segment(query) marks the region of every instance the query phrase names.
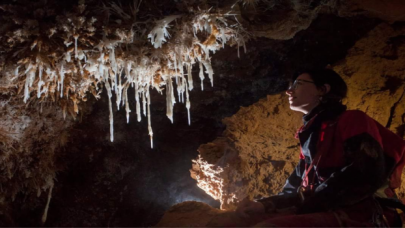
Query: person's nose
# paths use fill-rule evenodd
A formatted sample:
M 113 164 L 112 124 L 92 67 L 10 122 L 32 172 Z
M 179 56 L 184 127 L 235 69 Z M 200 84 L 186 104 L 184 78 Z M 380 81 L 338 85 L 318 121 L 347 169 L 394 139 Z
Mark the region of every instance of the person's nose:
M 294 89 L 290 88 L 286 90 L 286 94 L 290 96 L 292 96 L 293 90 Z

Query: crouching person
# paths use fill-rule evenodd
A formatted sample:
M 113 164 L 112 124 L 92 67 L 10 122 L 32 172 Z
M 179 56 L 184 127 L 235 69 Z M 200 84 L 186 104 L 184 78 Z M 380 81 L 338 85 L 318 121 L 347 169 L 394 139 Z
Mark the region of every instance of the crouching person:
M 228 212 L 228 219 L 222 220 L 215 217 L 208 226 L 249 226 L 272 227 L 380 227 L 401 226 L 402 223 L 396 209 L 405 207 L 396 197 L 394 189 L 400 187 L 401 181 L 401 175 L 404 164 L 405 143 L 401 138 L 382 126 L 363 112 L 355 110 L 346 110 L 346 106 L 341 103 L 342 99 L 346 97 L 347 87 L 342 78 L 334 70 L 324 69 L 303 71 L 294 75 L 291 85 L 287 91 L 291 110 L 303 113 L 303 125 L 297 132 L 296 137 L 300 144 L 301 153 L 296 168 L 287 180 L 281 192 L 277 195 L 255 201 L 243 200 L 235 212 Z

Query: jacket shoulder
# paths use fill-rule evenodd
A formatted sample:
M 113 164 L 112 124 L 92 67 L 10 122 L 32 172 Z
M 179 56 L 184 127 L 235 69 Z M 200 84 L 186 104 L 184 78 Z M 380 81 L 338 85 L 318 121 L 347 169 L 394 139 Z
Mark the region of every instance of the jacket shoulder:
M 363 119 L 361 120 L 368 119 L 373 119 L 367 115 L 367 114 L 360 110 L 348 110 L 343 113 L 342 112 L 341 118 L 346 119 Z
M 342 133 L 343 139 L 347 139 L 354 136 L 364 133 L 366 133 L 370 135 L 378 141 L 381 142 L 381 139 L 379 135 L 379 130 L 377 122 L 362 111 L 358 110 L 348 110 L 343 113 L 340 117 L 338 121 L 338 127 Z

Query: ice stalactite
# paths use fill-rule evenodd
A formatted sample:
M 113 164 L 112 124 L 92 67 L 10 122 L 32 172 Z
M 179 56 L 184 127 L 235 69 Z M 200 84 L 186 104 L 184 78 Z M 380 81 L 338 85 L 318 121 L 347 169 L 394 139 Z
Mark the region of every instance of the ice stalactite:
M 65 58 L 66 62 L 69 62 L 67 63 L 71 62 L 71 56 L 70 52 L 66 52 Z
M 206 70 L 207 70 L 206 73 L 208 73 L 209 78 L 211 83 L 211 86 L 213 86 L 213 69 L 210 62 L 208 61 L 202 60 L 202 62 Z
M 75 53 L 75 59 L 78 59 L 78 44 L 77 43 L 79 35 L 78 34 L 74 34 L 76 35 L 73 35 L 73 37 L 75 41 L 75 51 L 74 49 Z
M 63 95 L 63 92 L 64 78 L 65 75 L 64 68 L 63 64 L 61 64 L 60 73 L 59 71 L 60 77 L 60 96 L 62 99 Z
M 190 109 L 191 105 L 189 98 L 189 94 L 187 86 L 187 84 L 184 86 L 186 86 L 185 90 L 186 94 L 186 105 L 188 116 L 188 124 L 191 125 Z
M 199 62 L 199 76 L 201 83 L 201 89 L 203 92 L 204 88 L 203 84 L 204 76 L 203 67 L 202 62 Z
M 150 90 L 148 89 L 146 93 L 147 99 L 147 109 L 148 117 L 147 115 L 148 121 L 148 130 L 150 138 L 151 148 L 153 148 L 153 133 L 151 125 L 151 118 L 150 107 L 151 101 L 150 94 Z
M 140 122 L 141 120 L 141 109 L 139 95 L 140 94 L 138 90 L 139 88 L 138 89 L 138 84 L 135 80 L 135 95 L 136 107 L 137 121 Z
M 43 66 L 41 64 L 39 67 L 39 76 L 38 87 L 37 94 L 37 98 L 40 98 L 41 96 L 41 89 L 42 85 L 46 84 L 45 83 L 42 79 L 43 70 Z
M 48 196 L 46 206 L 44 210 L 44 212 L 41 220 L 42 224 L 46 224 L 45 223 L 47 219 L 47 216 L 49 208 L 49 206 L 52 196 L 52 192 L 54 185 L 53 183 L 50 187 L 48 194 Z
M 173 108 L 175 101 L 173 89 L 172 81 L 171 77 L 167 77 L 166 82 L 166 114 L 167 116 L 173 124 Z
M 126 113 L 127 123 L 129 123 L 129 115 L 131 111 L 129 107 L 128 92 L 128 90 L 129 86 L 126 86 L 124 90 L 124 94 L 125 104 Z
M 187 70 L 188 86 L 189 91 L 192 91 L 193 87 L 192 71 L 192 65 L 191 63 L 187 63 L 186 66 Z
M 142 105 L 143 110 L 143 114 L 146 118 L 147 115 L 146 110 L 146 106 L 147 102 L 146 100 L 145 91 L 142 91 L 142 103 L 143 107 Z
M 108 77 L 105 77 L 105 86 L 108 94 L 109 102 L 109 114 L 110 132 L 110 141 L 113 142 L 114 140 L 114 136 L 113 119 L 112 102 L 111 103 L 112 94 L 110 85 Z M 106 72 L 105 75 L 108 75 Z
M 122 92 L 123 88 L 122 83 L 122 72 L 124 68 L 123 67 L 118 75 L 118 85 L 116 88 L 117 101 L 116 99 L 117 110 L 120 110 L 120 103 L 122 99 Z M 117 84 L 117 82 L 114 83 Z

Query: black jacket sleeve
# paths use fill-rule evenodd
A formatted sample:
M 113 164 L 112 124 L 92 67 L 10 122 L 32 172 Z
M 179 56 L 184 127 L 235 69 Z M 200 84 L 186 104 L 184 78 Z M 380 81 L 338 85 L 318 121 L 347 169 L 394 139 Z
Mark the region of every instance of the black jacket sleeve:
M 286 182 L 282 190 L 279 194 L 280 195 L 297 194 L 298 189 L 300 186 L 302 181 L 302 177 L 305 170 L 305 160 L 301 159 L 300 159 L 295 169 L 286 181 Z
M 329 178 L 315 189 L 315 195 L 305 199 L 299 210 L 300 213 L 308 213 L 330 209 L 342 206 L 352 205 L 372 195 L 387 181 L 388 173 L 385 169 L 385 160 L 383 150 L 378 142 L 371 136 L 367 132 L 351 137 L 344 142 L 344 150 L 346 158 L 346 165 L 336 172 L 332 174 Z

